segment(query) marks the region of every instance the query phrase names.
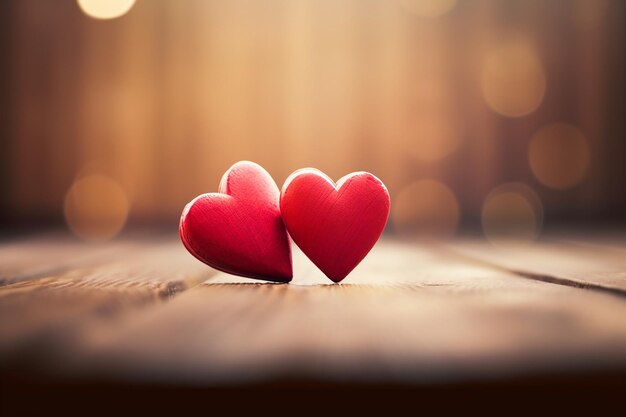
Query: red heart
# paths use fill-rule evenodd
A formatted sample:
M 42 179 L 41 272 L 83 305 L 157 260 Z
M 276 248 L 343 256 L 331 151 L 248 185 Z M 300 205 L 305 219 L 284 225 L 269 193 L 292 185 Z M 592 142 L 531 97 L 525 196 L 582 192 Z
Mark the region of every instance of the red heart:
M 352 173 L 343 177 L 335 185 L 333 181 L 319 170 L 308 168 L 296 171 L 286 180 L 281 193 L 280 205 L 283 220 L 292 239 L 320 270 L 335 282 L 339 282 L 354 269 L 373 247 L 383 231 L 389 214 L 390 202 L 388 191 L 382 182 L 372 174 L 365 172 Z
M 277 185 L 267 171 L 257 164 L 246 161 L 241 161 L 232 166 L 223 176 L 219 186 L 219 192 L 200 195 L 190 202 L 183 211 L 180 222 L 179 231 L 183 243 L 190 253 L 203 262 L 216 269 L 229 273 L 242 276 L 280 282 L 289 282 L 292 277 L 292 269 L 290 241 L 281 217 L 279 206 L 279 191 Z

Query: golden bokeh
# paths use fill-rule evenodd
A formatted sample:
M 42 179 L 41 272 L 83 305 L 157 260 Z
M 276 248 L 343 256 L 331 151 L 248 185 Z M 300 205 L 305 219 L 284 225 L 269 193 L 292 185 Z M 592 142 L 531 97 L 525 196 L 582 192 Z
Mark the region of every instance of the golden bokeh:
M 560 189 L 571 188 L 580 182 L 588 170 L 590 158 L 589 146 L 582 132 L 574 126 L 563 123 L 555 123 L 539 130 L 533 137 L 530 143 L 528 155 L 530 166 L 535 177 L 543 184 L 549 187 Z
M 533 242 L 541 233 L 543 218 L 543 209 L 541 201 L 536 193 L 529 187 L 522 183 L 507 183 L 495 188 L 487 197 L 482 207 L 482 224 L 484 233 L 488 240 L 497 245 L 501 245 L 510 243 Z
M 483 64 L 481 81 L 483 97 L 492 110 L 502 115 L 512 117 L 519 117 L 529 114 L 538 108 L 544 98 L 546 87 L 546 79 L 543 67 L 531 43 L 523 39 L 508 40 L 496 47 L 487 54 Z
M 119 17 L 127 13 L 131 9 L 135 2 L 135 0 L 77 0 L 79 6 L 84 13 L 89 16 L 98 19 L 111 19 Z
M 456 4 L 456 0 L 399 0 L 400 4 L 408 11 L 418 16 L 428 18 L 435 18 L 443 15 L 449 12 Z
M 110 178 L 102 175 L 89 175 L 76 180 L 66 193 L 64 204 L 64 211 L 66 222 L 70 230 L 78 237 L 87 241 L 101 241 L 111 239 L 119 233 L 125 224 L 129 210 L 129 202 L 126 194 L 119 184 Z
M 456 197 L 449 187 L 442 183 L 431 179 L 425 179 L 410 184 L 402 189 L 394 200 L 392 206 L 392 220 L 397 229 L 405 233 L 427 237 L 444 237 L 452 235 L 456 231 L 459 220 L 459 206 Z
M 280 1 L 136 1 L 124 17 L 100 22 L 85 15 L 98 0 L 45 1 L 17 0 L 3 16 L 7 32 L 5 113 L 10 118 L 0 159 L 6 191 L 0 204 L 6 223 L 35 215 L 53 219 L 73 179 L 96 173 L 108 175 L 121 185 L 132 205 L 128 224 L 172 223 L 186 202 L 200 193 L 238 159 L 257 161 L 280 182 L 296 168 L 313 166 L 334 177 L 359 170 L 374 171 L 389 187 L 395 198 L 403 187 L 425 177 L 442 181 L 452 189 L 462 211 L 461 223 L 479 227 L 483 202 L 491 188 L 509 181 L 525 181 L 545 198 L 544 209 L 560 220 L 622 215 L 624 202 L 621 175 L 626 164 L 620 121 L 624 101 L 618 93 L 621 77 L 613 58 L 620 56 L 622 39 L 611 41 L 624 25 L 626 2 L 573 0 L 569 2 L 487 1 Z M 530 141 L 541 128 L 562 120 L 583 131 L 590 160 L 581 180 L 575 175 L 579 157 L 563 156 L 575 152 L 575 145 L 544 159 L 543 140 Z M 76 168 L 97 164 L 76 177 Z M 99 0 L 109 8 L 117 1 Z M 93 15 L 113 16 L 94 9 Z

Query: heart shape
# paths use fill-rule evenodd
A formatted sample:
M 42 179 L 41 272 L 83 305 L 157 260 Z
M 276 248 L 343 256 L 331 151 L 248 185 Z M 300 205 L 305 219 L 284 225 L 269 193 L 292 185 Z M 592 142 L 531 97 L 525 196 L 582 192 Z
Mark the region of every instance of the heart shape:
M 384 229 L 389 214 L 390 202 L 388 191 L 382 182 L 372 174 L 365 172 L 357 172 L 344 176 L 336 184 L 327 176 L 317 169 L 307 168 L 294 172 L 286 181 L 281 191 L 280 206 L 283 220 L 292 239 L 317 267 L 334 282 L 339 282 L 355 268 L 373 247 Z
M 224 175 L 221 180 L 218 193 L 211 193 L 198 196 L 185 207 L 181 216 L 179 231 L 181 239 L 187 250 L 199 260 L 220 271 L 246 277 L 281 282 L 289 282 L 292 277 L 292 264 L 289 238 L 282 220 L 279 205 L 280 193 L 276 184 L 267 171 L 257 164 L 247 161 L 242 161 L 233 165 Z

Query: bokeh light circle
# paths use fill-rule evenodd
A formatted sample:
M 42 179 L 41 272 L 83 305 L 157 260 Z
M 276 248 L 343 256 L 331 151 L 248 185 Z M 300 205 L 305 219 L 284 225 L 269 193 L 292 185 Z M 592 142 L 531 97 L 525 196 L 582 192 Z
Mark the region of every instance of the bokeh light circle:
M 543 206 L 539 197 L 533 189 L 522 183 L 506 183 L 492 190 L 485 200 L 482 209 L 482 224 L 484 233 L 488 240 L 497 245 L 504 245 L 509 243 L 532 242 L 540 235 L 543 222 Z
M 78 237 L 87 241 L 104 241 L 112 238 L 120 232 L 126 221 L 129 209 L 129 202 L 126 194 L 119 184 L 110 178 L 102 175 L 90 175 L 77 179 L 69 189 L 66 194 L 64 202 L 64 215 L 69 229 Z
M 399 0 L 400 3 L 405 10 L 420 17 L 431 18 L 435 18 L 445 14 L 452 10 L 456 3 L 456 0 Z
M 562 189 L 570 188 L 578 184 L 583 178 L 588 170 L 590 158 L 589 146 L 582 132 L 574 126 L 563 123 L 555 123 L 539 130 L 531 140 L 528 155 L 530 167 L 536 178 L 543 184 L 551 188 Z
M 515 40 L 503 43 L 492 50 L 487 54 L 483 64 L 481 83 L 483 97 L 492 110 L 502 115 L 512 117 L 519 117 L 529 114 L 539 107 L 545 94 L 546 86 L 546 79 L 543 67 L 533 47 L 529 42 L 522 40 Z
M 89 16 L 98 19 L 111 19 L 119 17 L 127 13 L 131 9 L 135 2 L 135 0 L 77 0 L 79 6 L 84 13 Z
M 458 225 L 460 211 L 456 196 L 451 189 L 441 182 L 429 179 L 425 179 L 410 184 L 400 190 L 392 205 L 392 218 L 394 226 L 399 233 L 428 237 L 445 237 L 454 234 Z

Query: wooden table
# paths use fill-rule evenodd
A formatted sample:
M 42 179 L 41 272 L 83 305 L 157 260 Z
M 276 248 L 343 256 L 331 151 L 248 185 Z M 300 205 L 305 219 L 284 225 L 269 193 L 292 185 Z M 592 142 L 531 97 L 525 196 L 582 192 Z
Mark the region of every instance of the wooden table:
M 225 407 L 229 411 L 260 411 L 267 405 L 275 415 L 299 409 L 299 414 L 327 414 L 342 411 L 382 412 L 400 404 L 404 411 L 475 411 L 512 414 L 538 411 L 620 412 L 612 407 L 626 399 L 626 234 L 553 234 L 532 245 L 519 243 L 495 247 L 475 236 L 440 242 L 408 241 L 385 235 L 361 265 L 339 285 L 325 278 L 299 251 L 294 253 L 295 278 L 291 284 L 271 284 L 215 272 L 190 256 L 174 235 L 129 236 L 107 244 L 85 245 L 66 235 L 52 233 L 5 240 L 0 246 L 0 365 L 3 409 L 6 413 L 56 411 L 65 414 L 105 414 L 118 410 L 156 413 L 181 410 L 181 404 L 199 412 Z

